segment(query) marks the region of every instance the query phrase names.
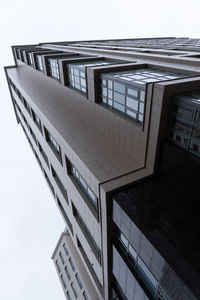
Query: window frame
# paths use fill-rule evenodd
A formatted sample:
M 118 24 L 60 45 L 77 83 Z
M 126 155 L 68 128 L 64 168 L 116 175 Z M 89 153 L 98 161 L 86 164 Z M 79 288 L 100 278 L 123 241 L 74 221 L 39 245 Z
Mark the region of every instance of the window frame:
M 80 184 L 73 175 L 71 170 L 72 166 L 76 169 L 79 174 L 80 174 L 76 168 L 74 166 L 69 160 L 65 154 L 65 161 L 66 165 L 67 173 L 70 179 L 79 193 L 80 195 L 83 199 L 90 210 L 98 222 L 100 221 L 99 218 L 99 201 L 98 197 L 94 194 L 96 197 L 97 205 L 95 206 L 94 204 L 87 194 L 85 193 Z M 87 185 L 90 189 L 91 191 L 91 188 Z M 80 176 L 82 177 L 81 174 Z M 83 180 L 85 181 L 84 178 Z
M 72 281 L 71 286 L 72 290 L 75 297 L 76 298 L 78 298 L 78 293 L 76 288 L 73 282 Z
M 74 204 L 72 201 L 72 206 L 73 214 L 83 234 L 96 258 L 100 265 L 101 265 L 101 250 L 97 244 L 91 233 L 81 216 Z
M 73 261 L 71 255 L 68 260 L 72 269 L 73 272 L 75 272 L 76 268 Z
M 47 129 L 44 125 L 44 129 L 45 137 L 46 141 L 53 152 L 61 164 L 62 166 L 62 154 L 60 145 L 58 143 L 53 136 Z M 52 139 L 54 140 L 58 147 L 59 151 L 56 150 L 54 145 L 53 144 Z
M 37 127 L 43 136 L 42 124 L 41 119 L 39 117 L 31 107 L 31 112 L 33 120 Z
M 68 194 L 66 189 L 64 185 L 60 179 L 52 165 L 51 166 L 50 164 L 51 168 L 52 175 L 57 185 L 59 190 L 66 201 L 69 206 Z

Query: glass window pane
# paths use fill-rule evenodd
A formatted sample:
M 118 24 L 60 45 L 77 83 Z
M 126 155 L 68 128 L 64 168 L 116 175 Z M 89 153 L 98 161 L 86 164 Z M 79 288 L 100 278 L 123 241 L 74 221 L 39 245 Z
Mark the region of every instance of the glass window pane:
M 108 88 L 111 89 L 112 89 L 113 83 L 111 80 L 108 80 Z
M 81 85 L 85 87 L 86 87 L 86 80 L 85 79 L 81 79 Z
M 131 244 L 130 245 L 129 243 L 128 248 L 129 253 L 136 261 L 137 253 L 133 247 L 132 248 Z
M 80 84 L 80 78 L 76 76 L 75 77 L 75 83 Z
M 192 133 L 192 136 L 198 139 L 200 139 L 200 126 L 199 125 L 195 125 Z
M 112 98 L 112 90 L 108 90 L 108 96 L 111 100 Z
M 139 110 L 143 115 L 144 111 L 144 103 L 140 102 L 140 106 Z
M 62 253 L 63 252 L 59 252 L 59 255 L 61 260 L 64 265 L 65 263 L 64 259 Z
M 120 103 L 121 104 L 125 105 L 125 96 L 118 93 L 114 92 L 114 100 Z
M 116 102 L 113 102 L 114 106 L 114 108 L 115 108 L 123 112 L 125 112 L 125 107 L 121 105 Z
M 200 154 L 200 143 L 196 142 L 198 141 L 192 140 L 191 141 L 189 146 L 189 150 L 190 150 L 198 154 Z
M 133 89 L 128 88 L 128 94 L 133 95 L 135 97 L 139 96 L 138 95 L 138 91 Z
M 173 117 L 171 122 L 171 126 L 175 129 L 182 132 L 186 134 L 189 134 L 190 132 L 190 130 L 191 124 L 186 122 L 187 121 L 183 119 L 178 117 L 176 118 L 177 117 Z
M 120 76 L 121 79 L 128 81 L 134 81 L 132 79 L 128 77 Z
M 66 265 L 65 267 L 65 271 L 69 281 L 71 278 L 71 276 L 68 268 L 67 267 Z
M 69 260 L 72 270 L 75 271 L 75 266 L 70 256 Z
M 139 114 L 139 121 L 141 121 L 142 122 L 144 117 L 143 116 L 142 114 Z
M 74 69 L 74 75 L 79 76 L 79 70 L 78 69 Z
M 87 184 L 86 183 L 80 175 L 80 182 L 85 189 L 86 191 L 87 189 Z
M 142 91 L 140 93 L 140 99 L 143 103 L 145 100 L 145 93 L 146 92 Z
M 107 88 L 103 88 L 103 94 L 106 98 L 107 96 Z
M 113 106 L 113 100 L 108 99 L 108 104 L 111 106 Z
M 88 188 L 88 193 L 90 197 L 93 201 L 96 205 L 96 197 L 89 187 Z
M 191 109 L 185 107 L 177 106 L 179 105 L 174 105 L 174 112 L 181 114 L 188 118 L 192 118 L 193 112 Z
M 78 272 L 75 276 L 77 280 L 78 284 L 80 288 L 81 290 L 83 286 L 79 275 L 78 276 Z
M 66 294 L 67 295 L 67 299 L 70 300 L 72 300 L 71 296 L 68 290 Z
M 63 277 L 63 275 L 61 275 L 61 280 L 64 287 L 66 290 L 66 285 L 65 281 Z
M 196 116 L 196 120 L 195 118 L 196 122 L 200 122 L 200 111 L 198 109 Z
M 69 255 L 69 251 L 68 250 L 66 244 L 63 244 L 63 247 L 67 256 Z
M 89 300 L 89 299 L 85 291 L 84 290 L 83 296 L 84 300 Z
M 123 243 L 126 248 L 128 247 L 128 241 L 124 235 L 120 232 L 120 239 L 122 243 Z
M 114 90 L 120 92 L 124 94 L 125 92 L 125 85 L 117 82 L 114 82 Z
M 145 264 L 139 256 L 138 259 L 138 263 L 140 267 L 143 271 L 154 287 L 157 287 L 158 283 L 158 281 L 156 279 Z
M 128 115 L 136 119 L 137 118 L 137 114 L 136 113 L 132 111 L 127 109 L 127 115 Z
M 132 98 L 127 97 L 126 101 L 126 105 L 131 108 L 137 111 L 138 111 L 138 106 L 139 102 L 136 100 L 135 100 Z
M 131 75 L 130 77 L 134 79 L 139 80 L 144 79 L 146 77 L 139 75 Z
M 73 282 L 72 281 L 71 285 L 75 298 L 79 297 L 78 296 L 78 295 L 77 291 Z

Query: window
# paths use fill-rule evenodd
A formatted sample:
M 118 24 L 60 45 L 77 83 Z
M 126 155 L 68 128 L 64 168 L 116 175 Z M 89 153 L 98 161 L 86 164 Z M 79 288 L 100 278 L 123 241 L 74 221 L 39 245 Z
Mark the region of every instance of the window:
M 200 128 L 199 124 L 200 102 L 200 93 L 196 93 L 191 93 L 183 94 L 175 96 L 173 100 L 170 119 L 169 130 L 169 139 L 178 146 L 200 157 Z
M 96 257 L 100 264 L 101 262 L 101 252 L 96 242 L 91 234 L 89 230 L 79 213 L 75 207 L 73 203 L 72 202 L 72 206 L 74 217 L 75 215 L 76 220 L 80 227 L 85 237 L 93 251 Z
M 129 242 L 128 249 L 128 251 L 131 256 L 136 260 L 137 256 L 137 252 L 136 251 Z
M 128 247 L 128 241 L 125 236 L 121 233 L 120 234 L 120 239 L 123 244 L 127 249 Z
M 158 281 L 157 280 L 150 271 L 146 265 L 140 257 L 138 255 L 138 265 L 141 269 L 147 278 L 156 289 L 158 285 Z
M 31 116 L 31 107 L 28 102 L 24 99 L 23 98 L 24 102 L 24 105 L 26 109 L 30 116 Z
M 38 117 L 36 113 L 32 110 L 32 114 L 33 118 L 34 121 L 41 133 L 42 133 L 42 126 L 40 118 Z
M 66 265 L 65 267 L 65 271 L 69 281 L 71 278 L 71 276 L 68 268 L 67 267 Z
M 87 89 L 86 82 L 86 68 L 89 67 L 101 65 L 106 65 L 112 63 L 112 62 L 105 61 L 101 60 L 103 61 L 93 61 L 81 62 L 74 64 L 70 64 L 67 66 L 67 70 L 68 76 L 69 85 L 75 89 L 76 89 L 82 92 L 82 93 L 86 93 Z
M 63 247 L 65 252 L 68 257 L 69 253 L 69 252 L 65 243 L 64 242 Z
M 130 257 L 134 259 L 135 262 L 137 258 L 137 253 L 133 246 L 130 244 L 128 240 L 124 235 L 119 229 L 116 225 L 115 228 L 116 235 L 118 240 L 125 250 L 128 255 L 130 255 Z
M 48 157 L 47 156 L 39 142 L 38 143 L 39 150 L 44 160 L 48 167 L 49 167 Z
M 67 299 L 70 300 L 72 300 L 71 296 L 68 290 L 66 294 L 67 295 Z
M 59 273 L 61 272 L 60 266 L 57 260 L 56 261 L 56 266 Z
M 66 190 L 63 184 L 57 174 L 52 166 L 51 165 L 52 172 L 52 176 L 53 174 L 54 179 L 56 182 L 61 192 L 68 204 L 69 204 L 68 199 L 67 191 Z
M 174 79 L 180 78 L 186 76 L 181 74 L 177 74 L 170 72 L 160 70 L 156 70 L 147 68 L 132 70 L 101 74 L 101 101 L 107 106 L 124 114 L 140 123 L 143 123 L 144 117 L 145 106 L 145 102 L 146 84 L 165 80 Z
M 27 54 L 27 60 L 29 65 L 34 66 L 34 64 L 32 54 L 33 53 L 29 52 Z
M 61 275 L 61 280 L 64 287 L 65 290 L 66 288 L 66 283 L 63 277 L 63 275 Z
M 43 64 L 42 57 L 41 55 L 36 55 L 36 59 L 37 69 L 43 72 L 44 70 Z
M 56 59 L 48 59 L 49 63 L 50 71 L 50 76 L 58 80 L 60 79 L 59 68 L 58 64 L 58 60 Z
M 61 151 L 60 147 L 54 138 L 48 131 L 46 128 L 44 128 L 45 132 L 45 134 L 46 140 L 49 145 L 54 153 L 61 163 L 62 163 L 61 155 Z
M 84 300 L 89 300 L 89 299 L 85 291 L 84 290 L 83 295 Z
M 20 61 L 21 57 L 20 50 L 19 48 L 15 48 L 16 50 L 16 55 L 17 59 L 19 59 Z
M 190 143 L 189 148 L 190 151 L 197 154 L 198 155 L 200 155 L 200 142 L 198 142 L 195 140 L 191 139 Z
M 88 258 L 88 257 L 83 247 L 78 238 L 79 237 L 75 237 L 77 238 L 77 244 L 85 262 L 95 282 L 100 292 L 102 293 L 102 286 L 97 276 L 89 259 Z
M 61 260 L 64 266 L 65 262 L 62 254 L 62 252 L 59 252 L 59 255 Z
M 69 259 L 69 262 L 73 271 L 75 271 L 75 266 L 73 262 L 71 256 Z
M 71 285 L 75 298 L 79 297 L 78 296 L 78 295 L 77 291 L 73 282 L 72 281 Z
M 119 241 L 119 245 L 122 245 L 122 249 L 120 246 L 121 252 L 126 256 L 128 260 L 131 264 L 133 268 L 146 286 L 150 291 L 153 295 L 155 295 L 158 285 L 159 284 L 157 280 L 143 261 L 137 252 L 134 248 L 129 242 L 127 238 L 125 237 L 117 226 L 115 226 L 115 232 L 117 240 L 118 243 Z M 113 252 L 113 258 L 115 261 L 115 252 Z
M 80 278 L 78 274 L 78 272 L 75 276 L 77 281 L 80 288 L 81 290 L 83 286 Z
M 76 181 L 79 185 L 81 189 L 90 201 L 90 202 L 95 209 L 97 210 L 98 206 L 98 203 L 96 195 L 93 192 L 85 181 L 75 167 L 71 164 L 70 165 L 70 170 L 72 175 Z

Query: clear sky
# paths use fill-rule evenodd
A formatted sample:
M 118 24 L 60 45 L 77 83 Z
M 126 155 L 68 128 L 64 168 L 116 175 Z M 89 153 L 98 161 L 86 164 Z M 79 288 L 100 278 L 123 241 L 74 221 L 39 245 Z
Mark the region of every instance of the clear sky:
M 41 0 L 30 1 L 20 0 L 0 0 L 0 35 L 1 39 L 0 58 L 1 113 L 0 122 L 0 135 L 1 139 L 0 156 L 0 270 L 0 300 L 64 300 L 64 296 L 52 262 L 50 258 L 59 237 L 64 227 L 64 223 L 57 209 L 48 187 L 21 128 L 16 122 L 2 67 L 13 63 L 10 45 L 31 44 L 42 42 L 91 39 L 171 36 L 200 38 L 200 0 L 170 0 L 166 1 L 154 0 L 105 0 L 99 1 L 93 0 L 78 0 L 74 1 L 62 0 L 53 1 Z

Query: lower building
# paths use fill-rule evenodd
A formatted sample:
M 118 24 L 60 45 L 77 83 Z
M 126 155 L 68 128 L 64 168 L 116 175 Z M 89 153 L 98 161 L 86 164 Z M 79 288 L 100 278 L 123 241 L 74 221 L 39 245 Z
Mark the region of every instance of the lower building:
M 90 300 L 94 299 L 99 300 L 100 299 L 88 275 L 87 271 L 73 242 L 68 231 L 62 233 L 57 245 L 52 256 L 62 287 L 66 297 L 66 299 L 71 300 L 77 299 Z

